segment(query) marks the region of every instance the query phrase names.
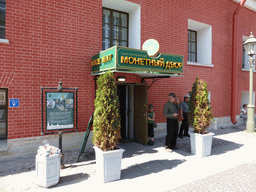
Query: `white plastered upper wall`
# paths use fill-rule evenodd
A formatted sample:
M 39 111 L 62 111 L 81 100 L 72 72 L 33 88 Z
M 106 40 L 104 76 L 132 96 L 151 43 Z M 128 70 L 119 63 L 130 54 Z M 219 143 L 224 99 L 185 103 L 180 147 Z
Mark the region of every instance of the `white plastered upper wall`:
M 244 7 L 245 7 L 252 10 L 256 12 L 256 0 L 246 0 Z M 242 0 L 232 0 L 238 3 Z

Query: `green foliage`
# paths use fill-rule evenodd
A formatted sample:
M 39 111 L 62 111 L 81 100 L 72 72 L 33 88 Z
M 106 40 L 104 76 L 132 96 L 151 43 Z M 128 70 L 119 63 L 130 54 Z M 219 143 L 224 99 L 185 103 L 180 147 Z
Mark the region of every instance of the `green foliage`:
M 117 95 L 117 90 L 114 77 L 113 79 L 114 73 L 109 71 L 99 77 L 97 81 L 98 88 L 96 92 L 96 97 L 94 103 L 95 108 L 93 124 L 93 138 L 92 138 L 94 145 L 99 147 L 104 151 L 117 149 L 117 145 L 121 137 L 120 131 L 121 127 L 120 121 L 119 104 L 119 99 Z
M 206 129 L 209 128 L 210 123 L 213 118 L 212 114 L 212 110 L 209 104 L 208 96 L 209 92 L 207 90 L 207 83 L 202 80 L 197 77 L 195 83 L 194 81 L 192 89 L 192 93 L 190 96 L 190 100 L 188 104 L 190 109 L 189 114 L 189 125 L 194 127 L 193 128 L 195 133 L 198 133 L 203 134 L 207 133 Z

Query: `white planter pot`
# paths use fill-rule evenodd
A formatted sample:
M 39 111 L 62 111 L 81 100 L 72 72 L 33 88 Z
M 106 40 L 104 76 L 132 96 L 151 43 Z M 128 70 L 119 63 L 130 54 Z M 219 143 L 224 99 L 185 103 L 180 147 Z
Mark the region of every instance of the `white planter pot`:
M 96 169 L 97 173 L 96 173 L 100 182 L 105 182 L 103 183 L 110 182 L 115 180 L 119 180 L 121 176 L 121 167 L 122 155 L 125 150 L 121 148 L 117 149 L 118 150 L 105 151 L 105 152 L 98 148 L 99 147 L 94 146 L 95 153 L 96 159 Z
M 190 133 L 191 152 L 191 153 L 198 156 L 203 157 L 211 155 L 212 141 L 212 140 L 214 133 L 202 134 L 194 133 Z

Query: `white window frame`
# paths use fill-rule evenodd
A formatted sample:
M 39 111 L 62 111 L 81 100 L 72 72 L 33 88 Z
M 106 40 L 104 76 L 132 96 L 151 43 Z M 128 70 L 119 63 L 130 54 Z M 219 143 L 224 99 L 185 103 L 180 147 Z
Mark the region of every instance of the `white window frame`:
M 212 63 L 212 26 L 207 24 L 206 24 L 196 21 L 189 19 L 188 20 L 188 30 L 198 31 L 197 32 L 197 62 L 193 62 L 187 61 L 187 64 L 190 65 L 202 66 L 209 67 L 214 67 L 214 65 Z
M 129 13 L 129 29 L 128 42 L 129 48 L 140 49 L 141 47 L 141 9 L 139 4 L 138 4 L 123 0 L 102 0 L 102 7 L 104 7 L 120 11 L 124 12 Z

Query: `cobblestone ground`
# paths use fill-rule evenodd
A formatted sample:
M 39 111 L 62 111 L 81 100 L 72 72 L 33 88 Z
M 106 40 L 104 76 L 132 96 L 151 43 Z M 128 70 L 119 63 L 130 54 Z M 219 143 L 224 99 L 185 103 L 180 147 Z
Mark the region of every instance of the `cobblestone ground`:
M 223 192 L 221 191 L 230 192 L 255 192 L 256 190 L 256 166 L 255 162 L 250 164 L 245 164 L 238 166 L 237 167 L 205 178 L 179 187 L 172 190 L 169 191 L 171 192 Z

